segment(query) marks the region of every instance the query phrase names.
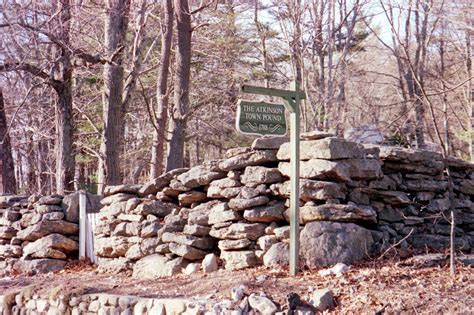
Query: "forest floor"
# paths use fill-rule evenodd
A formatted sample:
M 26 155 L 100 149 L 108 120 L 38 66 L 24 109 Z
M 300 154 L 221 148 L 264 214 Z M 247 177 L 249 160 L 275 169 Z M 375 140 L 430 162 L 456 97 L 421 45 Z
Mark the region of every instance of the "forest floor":
M 287 304 L 286 295 L 291 292 L 297 292 L 306 302 L 310 291 L 327 287 L 333 291 L 339 306 L 332 312 L 339 314 L 401 314 L 474 314 L 474 278 L 473 267 L 458 264 L 455 278 L 450 277 L 449 266 L 423 268 L 401 264 L 391 259 L 367 261 L 350 267 L 349 271 L 339 276 L 319 276 L 318 270 L 302 271 L 295 277 L 289 277 L 287 270 L 279 270 L 262 267 L 238 271 L 227 271 L 223 269 L 209 274 L 198 273 L 190 275 L 181 274 L 174 277 L 150 280 L 136 280 L 125 274 L 119 275 L 99 274 L 93 266 L 86 263 L 74 263 L 69 265 L 67 269 L 60 272 L 33 276 L 19 275 L 0 279 L 0 294 L 19 290 L 24 287 L 32 285 L 39 294 L 49 292 L 52 288 L 62 287 L 70 293 L 86 294 L 103 293 L 165 298 L 178 297 L 186 298 L 195 297 L 211 297 L 218 300 L 230 299 L 231 289 L 242 284 L 247 286 L 250 292 L 265 292 L 274 302 L 278 302 L 283 307 Z

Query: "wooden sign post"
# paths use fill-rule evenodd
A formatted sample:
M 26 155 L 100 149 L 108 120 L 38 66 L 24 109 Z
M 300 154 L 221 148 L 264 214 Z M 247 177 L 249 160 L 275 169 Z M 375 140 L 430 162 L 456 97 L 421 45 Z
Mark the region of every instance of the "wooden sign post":
M 299 89 L 299 85 L 294 82 L 290 85 L 290 90 L 284 90 L 251 86 L 247 85 L 242 86 L 242 92 L 247 93 L 278 97 L 282 99 L 285 107 L 290 113 L 290 143 L 291 149 L 290 172 L 290 185 L 291 189 L 290 202 L 290 249 L 289 258 L 290 264 L 289 269 L 290 275 L 294 276 L 297 274 L 299 266 L 299 184 L 299 166 L 300 146 L 299 142 L 300 130 L 300 100 L 305 98 L 305 93 Z M 285 133 L 281 132 L 280 128 L 276 128 L 274 132 L 267 132 L 270 128 L 262 127 L 267 133 L 254 132 L 254 134 L 276 135 L 279 136 L 286 134 L 286 120 L 285 123 Z M 265 121 L 259 121 L 264 119 L 263 115 L 257 116 L 249 114 L 248 118 L 262 118 L 257 121 L 252 121 L 253 125 L 253 129 L 259 130 L 260 124 L 265 126 Z M 246 101 L 239 101 L 239 107 L 243 104 L 265 104 L 261 106 L 267 107 L 273 105 L 268 103 L 254 103 Z M 240 116 L 243 110 L 239 110 L 236 124 L 239 131 L 243 132 L 240 125 Z M 268 119 L 273 125 L 281 120 L 276 116 Z M 275 113 L 279 114 L 279 111 L 266 109 L 267 112 Z M 245 119 L 241 123 L 246 124 Z M 277 107 L 282 105 L 275 104 Z M 252 110 L 249 106 L 248 111 Z

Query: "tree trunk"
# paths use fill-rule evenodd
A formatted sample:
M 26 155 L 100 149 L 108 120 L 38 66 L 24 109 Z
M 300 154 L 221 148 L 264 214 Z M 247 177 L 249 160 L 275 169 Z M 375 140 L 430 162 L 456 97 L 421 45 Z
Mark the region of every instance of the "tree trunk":
M 188 110 L 189 100 L 190 71 L 191 51 L 191 37 L 192 33 L 191 22 L 188 0 L 175 0 L 175 13 L 177 21 L 177 28 L 178 40 L 176 58 L 176 64 L 174 100 L 174 107 L 172 117 L 170 124 L 171 138 L 169 143 L 167 161 L 167 171 L 179 168 L 184 166 L 184 147 L 185 139 L 186 115 Z
M 123 60 L 125 40 L 128 23 L 128 17 L 130 6 L 130 0 L 106 0 L 107 14 L 105 20 L 105 47 L 109 56 L 113 56 L 112 62 L 107 62 L 104 66 L 103 74 L 104 80 L 103 109 L 103 136 L 100 149 L 101 159 L 99 167 L 99 182 L 98 193 L 102 193 L 105 185 L 121 184 L 120 163 L 119 155 L 121 148 L 121 142 L 124 132 L 124 112 L 122 93 L 123 93 L 124 77 Z
M 162 35 L 161 58 L 158 72 L 157 95 L 158 112 L 157 114 L 156 129 L 153 136 L 152 156 L 151 160 L 150 179 L 153 179 L 159 176 L 164 170 L 164 162 L 165 150 L 164 152 L 166 126 L 168 118 L 168 96 L 167 85 L 170 61 L 171 50 L 173 30 L 174 13 L 172 0 L 166 0 L 164 3 L 165 18 L 162 30 Z
M 56 173 L 56 193 L 63 194 L 74 190 L 74 176 L 75 156 L 73 150 L 73 133 L 74 135 L 72 108 L 72 99 L 71 72 L 63 79 L 65 80 L 60 89 L 57 89 L 58 99 L 55 111 L 56 119 Z
M 72 75 L 73 69 L 71 63 L 71 52 L 66 48 L 61 47 L 59 50 L 59 61 L 54 65 L 53 72 L 53 76 L 56 81 L 53 82 L 53 86 L 58 96 L 55 109 L 56 127 L 56 145 L 55 149 L 56 157 L 56 193 L 63 194 L 74 190 L 74 177 L 75 155 L 73 148 L 73 140 L 74 130 L 72 98 Z M 59 6 L 60 18 L 58 22 L 59 37 L 67 46 L 70 41 L 70 21 L 71 17 L 70 6 L 70 0 L 60 0 L 58 4 Z
M 0 88 L 0 194 L 16 194 L 16 183 L 14 171 L 14 165 L 12 156 L 10 139 L 7 126 L 6 115 L 4 109 L 4 102 L 2 90 Z

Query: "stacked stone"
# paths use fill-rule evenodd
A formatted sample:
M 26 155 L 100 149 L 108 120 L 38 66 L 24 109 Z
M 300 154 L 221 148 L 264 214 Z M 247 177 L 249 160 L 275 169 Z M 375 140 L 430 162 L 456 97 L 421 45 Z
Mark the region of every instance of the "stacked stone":
M 77 216 L 71 215 L 71 197 L 65 198 L 59 195 L 47 196 L 14 197 L 10 196 L 2 197 L 0 201 L 0 266 L 0 273 L 6 274 L 14 270 L 21 272 L 47 272 L 60 270 L 64 267 L 68 258 L 77 257 L 78 245 L 78 231 Z
M 217 253 L 228 269 L 240 269 L 264 263 L 268 265 L 287 263 L 288 241 L 289 235 L 288 216 L 289 179 L 288 168 L 289 151 L 286 138 L 260 138 L 255 141 L 251 148 L 240 148 L 228 150 L 226 160 L 209 162 L 189 169 L 180 169 L 165 174 L 141 187 L 126 185 L 108 187 L 101 212 L 101 222 L 96 231 L 96 250 L 101 268 L 133 269 L 133 274 L 138 277 L 170 275 L 192 263 L 199 262 L 211 253 Z M 310 134 L 302 144 L 303 148 L 301 174 L 301 224 L 317 221 L 337 221 L 339 225 L 331 226 L 327 229 L 361 234 L 359 247 L 364 246 L 364 255 L 372 239 L 369 231 L 352 223 L 359 222 L 371 224 L 376 222 L 376 212 L 369 206 L 359 206 L 346 202 L 349 188 L 367 186 L 369 181 L 382 176 L 380 165 L 377 159 L 369 158 L 364 147 L 337 138 L 319 134 Z M 154 226 L 144 233 L 143 226 Z M 162 271 L 153 271 L 153 266 Z
M 447 176 L 444 172 L 444 161 L 441 155 L 433 152 L 395 147 L 380 147 L 380 158 L 383 162 L 383 179 L 371 182 L 368 187 L 354 189 L 351 193 L 350 200 L 361 205 L 369 205 L 376 209 L 378 216 L 378 229 L 381 233 L 373 235 L 382 243 L 392 244 L 406 238 L 402 245 L 410 245 L 416 248 L 424 248 L 439 249 L 449 247 L 450 221 L 450 204 L 448 182 Z M 474 165 L 450 157 L 449 163 L 453 180 L 453 190 L 454 194 L 453 203 L 456 215 L 455 243 L 458 248 L 468 251 L 474 244 L 474 236 L 473 229 L 474 217 L 472 200 L 474 193 L 473 177 Z

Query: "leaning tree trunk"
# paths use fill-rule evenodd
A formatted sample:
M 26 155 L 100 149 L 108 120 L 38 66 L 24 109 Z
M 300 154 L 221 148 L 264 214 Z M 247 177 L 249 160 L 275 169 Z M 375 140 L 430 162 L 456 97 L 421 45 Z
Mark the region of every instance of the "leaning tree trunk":
M 184 149 L 185 137 L 186 117 L 188 109 L 189 99 L 190 72 L 191 50 L 191 37 L 192 33 L 191 22 L 188 0 L 175 0 L 175 13 L 177 21 L 177 32 L 178 40 L 176 58 L 176 70 L 174 82 L 174 106 L 170 124 L 171 138 L 169 143 L 167 161 L 167 170 L 183 167 L 184 163 Z
M 168 118 L 168 96 L 167 85 L 170 61 L 171 50 L 173 30 L 174 13 L 172 0 L 166 0 L 164 3 L 165 19 L 162 31 L 162 40 L 160 65 L 158 71 L 157 96 L 158 110 L 156 122 L 156 128 L 154 132 L 153 139 L 152 153 L 150 175 L 150 179 L 153 179 L 157 177 L 163 172 L 164 167 L 164 158 L 165 154 L 164 149 L 166 125 Z
M 4 103 L 2 90 L 0 88 L 0 194 L 16 194 L 16 183 L 14 171 L 14 166 L 11 149 L 11 145 L 8 130 L 5 111 L 4 110 Z
M 102 141 L 100 149 L 101 160 L 99 166 L 99 178 L 98 193 L 102 193 L 105 185 L 121 184 L 120 164 L 119 155 L 121 147 L 121 143 L 124 133 L 124 117 L 123 100 L 122 96 L 124 83 L 123 54 L 128 23 L 128 15 L 130 7 L 130 0 L 106 0 L 106 6 L 107 12 L 105 20 L 105 47 L 108 55 L 113 56 L 112 60 L 104 65 L 103 75 L 104 79 L 103 110 L 103 130 Z

